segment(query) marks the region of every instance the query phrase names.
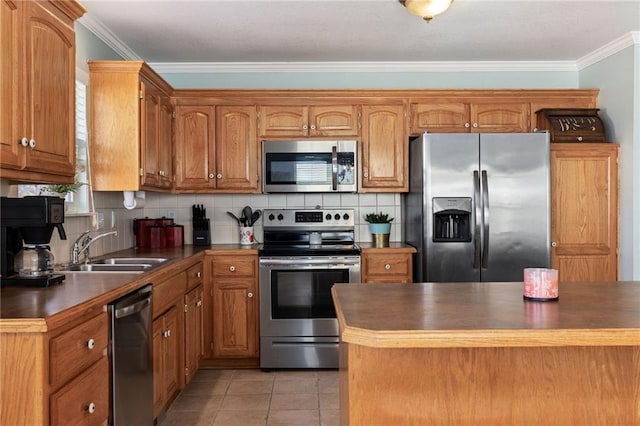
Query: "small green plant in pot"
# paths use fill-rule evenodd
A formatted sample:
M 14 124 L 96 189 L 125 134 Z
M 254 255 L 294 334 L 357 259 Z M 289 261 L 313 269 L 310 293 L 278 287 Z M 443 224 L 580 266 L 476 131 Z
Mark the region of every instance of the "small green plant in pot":
M 375 247 L 388 247 L 391 224 L 394 218 L 389 218 L 389 215 L 381 212 L 377 213 L 370 213 L 365 215 L 365 221 L 369 223 L 369 228 L 372 235 L 373 243 Z

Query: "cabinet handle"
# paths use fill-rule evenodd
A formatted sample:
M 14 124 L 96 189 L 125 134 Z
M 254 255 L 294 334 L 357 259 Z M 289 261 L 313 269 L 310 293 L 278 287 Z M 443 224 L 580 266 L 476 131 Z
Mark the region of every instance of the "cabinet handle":
M 391 265 L 389 264 L 385 264 L 384 268 L 387 270 L 390 270 L 391 269 Z
M 580 142 L 584 141 L 583 140 L 583 138 L 584 137 L 581 136 L 577 137 L 577 140 Z
M 29 147 L 34 148 L 36 147 L 36 143 L 35 139 L 30 139 L 29 142 Z
M 87 342 L 86 346 L 87 346 L 89 350 L 94 349 L 95 345 L 95 340 L 93 339 L 89 339 Z
M 234 267 L 233 265 L 229 267 L 229 269 L 232 273 L 233 272 L 236 270 L 235 265 Z
M 473 127 L 476 128 L 478 127 L 478 123 L 473 123 Z
M 216 179 L 222 179 L 222 174 L 218 173 L 216 177 L 218 178 Z
M 248 298 L 253 298 L 253 293 L 251 292 L 250 291 L 247 295 Z
M 312 124 L 310 127 L 311 130 L 315 130 L 316 128 L 315 124 Z
M 199 271 L 194 275 L 198 278 L 202 277 L 201 276 L 201 272 Z
M 556 247 L 557 245 L 557 244 L 554 240 L 551 244 L 552 247 Z
M 464 125 L 465 128 L 469 128 L 470 127 L 470 123 L 466 122 Z
M 167 338 L 171 336 L 170 329 L 167 330 L 163 332 L 163 337 Z
M 302 127 L 303 130 L 307 130 L 308 129 L 308 125 L 306 124 L 305 123 Z
M 196 307 L 202 307 L 202 300 L 198 300 L 196 303 Z
M 209 179 L 212 179 L 216 176 L 212 173 L 209 174 Z
M 26 147 L 29 145 L 29 141 L 26 137 L 22 137 L 24 138 L 21 138 L 20 142 L 19 142 L 21 146 Z
M 363 177 L 367 178 L 368 176 L 368 170 L 364 169 L 366 170 L 363 170 Z
M 87 408 L 87 412 L 91 414 L 92 414 L 96 411 L 96 407 L 95 403 L 92 402 L 88 404 Z

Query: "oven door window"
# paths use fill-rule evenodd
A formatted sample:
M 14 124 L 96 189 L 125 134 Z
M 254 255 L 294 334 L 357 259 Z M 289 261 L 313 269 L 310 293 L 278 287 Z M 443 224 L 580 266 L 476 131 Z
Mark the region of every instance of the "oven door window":
M 343 269 L 331 270 L 325 269 L 296 271 L 292 270 L 274 270 L 271 274 L 271 313 L 273 319 L 329 318 L 335 318 L 336 314 L 331 294 L 331 287 L 336 283 L 349 283 L 349 269 Z
M 315 185 L 330 184 L 332 180 L 332 162 L 331 153 L 268 153 L 266 157 L 266 184 L 284 184 Z

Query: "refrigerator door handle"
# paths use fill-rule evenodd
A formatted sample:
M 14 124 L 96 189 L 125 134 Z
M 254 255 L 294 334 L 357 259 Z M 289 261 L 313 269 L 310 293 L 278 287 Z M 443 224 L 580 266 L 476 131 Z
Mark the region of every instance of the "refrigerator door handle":
M 473 172 L 474 192 L 474 219 L 475 223 L 474 230 L 474 257 L 473 268 L 478 269 L 480 265 L 481 251 L 480 244 L 480 218 L 481 214 L 480 199 L 480 181 L 478 169 Z
M 483 238 L 482 261 L 482 266 L 485 270 L 488 266 L 489 250 L 489 207 L 488 184 L 487 173 L 484 169 L 482 172 L 482 212 L 484 228 Z

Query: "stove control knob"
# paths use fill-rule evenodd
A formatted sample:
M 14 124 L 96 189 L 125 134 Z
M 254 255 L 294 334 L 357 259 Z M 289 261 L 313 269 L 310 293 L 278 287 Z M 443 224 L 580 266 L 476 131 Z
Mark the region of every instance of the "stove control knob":
M 269 221 L 273 221 L 275 218 L 276 217 L 272 214 L 271 213 L 268 217 Z
M 340 215 L 336 213 L 334 217 L 335 220 L 339 220 L 340 219 Z
M 326 220 L 331 220 L 332 217 L 330 213 L 327 213 L 326 218 L 325 216 Z
M 282 214 L 277 214 L 279 215 L 277 217 L 279 221 L 281 221 L 285 218 L 284 217 Z
M 345 221 L 349 219 L 350 216 L 346 213 L 343 215 L 343 218 Z

